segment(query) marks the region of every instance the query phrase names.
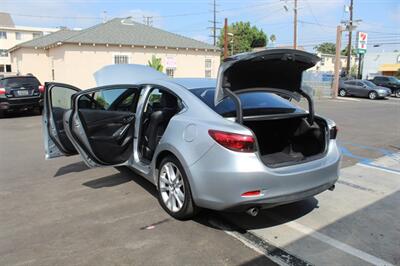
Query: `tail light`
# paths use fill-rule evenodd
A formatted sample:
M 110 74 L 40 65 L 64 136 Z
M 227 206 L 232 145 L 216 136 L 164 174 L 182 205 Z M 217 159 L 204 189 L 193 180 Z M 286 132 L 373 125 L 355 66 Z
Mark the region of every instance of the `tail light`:
M 218 143 L 224 147 L 231 150 L 241 152 L 254 152 L 255 150 L 255 139 L 250 135 L 245 135 L 239 134 L 220 131 L 214 130 L 209 130 L 209 135 Z
M 44 93 L 45 89 L 44 85 L 39 85 L 39 87 L 38 88 L 40 93 Z
M 254 191 L 249 191 L 242 194 L 241 193 L 241 197 L 256 197 L 261 196 L 261 192 L 260 190 L 256 190 Z
M 6 89 L 4 88 L 0 88 L 0 95 L 5 95 L 6 93 Z
M 338 131 L 338 130 L 337 126 L 334 126 L 330 127 L 329 131 L 330 139 L 336 139 Z

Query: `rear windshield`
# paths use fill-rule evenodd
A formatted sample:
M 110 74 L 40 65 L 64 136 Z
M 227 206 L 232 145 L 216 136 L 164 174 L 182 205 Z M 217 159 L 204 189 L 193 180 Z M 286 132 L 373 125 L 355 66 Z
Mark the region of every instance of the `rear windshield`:
M 17 87 L 26 85 L 27 86 L 39 86 L 40 84 L 37 78 L 35 77 L 11 77 L 9 78 L 4 78 L 1 83 L 2 83 L 2 86 L 7 87 Z
M 243 113 L 245 116 L 260 115 L 276 114 L 281 113 L 294 113 L 298 112 L 300 113 L 305 112 L 298 108 L 287 100 L 275 94 L 266 92 L 248 92 L 239 94 L 240 99 L 242 104 Z M 224 99 L 223 101 L 216 106 L 214 104 L 214 100 L 215 88 L 200 88 L 189 90 L 194 94 L 211 108 L 219 114 L 225 117 L 236 116 L 236 111 L 234 102 L 229 98 Z

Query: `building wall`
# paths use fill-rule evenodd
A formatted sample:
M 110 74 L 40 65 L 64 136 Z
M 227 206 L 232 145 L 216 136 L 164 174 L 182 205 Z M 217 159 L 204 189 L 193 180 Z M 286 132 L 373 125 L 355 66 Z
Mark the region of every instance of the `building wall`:
M 0 50 L 7 50 L 19 44 L 33 39 L 35 34 L 40 34 L 44 35 L 58 30 L 59 29 L 40 28 L 24 27 L 15 26 L 17 27 L 0 27 L 0 32 L 6 32 L 6 39 L 0 37 Z M 11 65 L 11 58 L 9 54 L 6 56 L 0 56 L 0 65 Z M 20 39 L 17 39 L 17 32 L 20 37 Z M 17 73 L 13 68 L 12 71 L 13 73 Z
M 11 53 L 13 67 L 22 74 L 31 73 L 38 77 L 41 82 L 50 81 L 55 81 L 70 84 L 82 88 L 88 88 L 96 86 L 93 74 L 102 67 L 110 64 L 114 64 L 114 57 L 118 55 L 128 56 L 128 63 L 140 64 L 147 65 L 153 54 L 160 59 L 161 58 L 165 73 L 167 66 L 175 68 L 174 77 L 205 77 L 206 66 L 205 60 L 210 58 L 212 62 L 210 70 L 212 79 L 216 77 L 220 61 L 220 53 L 212 51 L 178 49 L 152 48 L 97 45 L 62 44 L 63 45 L 44 50 L 29 48 L 21 48 L 16 50 Z M 54 69 L 54 78 L 52 73 Z
M 321 59 L 314 67 L 309 70 L 311 71 L 324 72 L 328 72 L 333 73 L 334 71 L 335 56 L 334 55 L 322 54 L 317 54 Z M 345 68 L 347 64 L 347 57 L 345 56 L 341 56 L 340 61 L 340 65 L 341 63 L 340 69 Z M 352 56 L 351 59 L 351 66 L 357 64 L 356 56 Z
M 362 72 L 364 78 L 373 78 L 374 76 L 382 74 L 379 70 L 380 67 L 385 64 L 395 64 L 400 63 L 400 52 L 367 52 L 364 57 L 363 64 L 363 68 Z

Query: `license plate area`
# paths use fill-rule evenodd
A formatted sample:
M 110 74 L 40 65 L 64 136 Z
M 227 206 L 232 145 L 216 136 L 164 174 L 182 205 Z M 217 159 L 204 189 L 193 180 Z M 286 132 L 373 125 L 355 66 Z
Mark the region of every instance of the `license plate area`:
M 16 92 L 16 96 L 29 96 L 30 95 L 29 90 L 17 90 Z

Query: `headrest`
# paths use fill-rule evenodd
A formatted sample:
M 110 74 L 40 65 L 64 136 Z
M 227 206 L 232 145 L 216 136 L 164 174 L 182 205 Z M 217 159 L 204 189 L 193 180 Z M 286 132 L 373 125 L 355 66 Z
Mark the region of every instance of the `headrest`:
M 163 93 L 160 100 L 161 107 L 174 108 L 177 106 L 177 101 L 176 97 L 168 93 Z

